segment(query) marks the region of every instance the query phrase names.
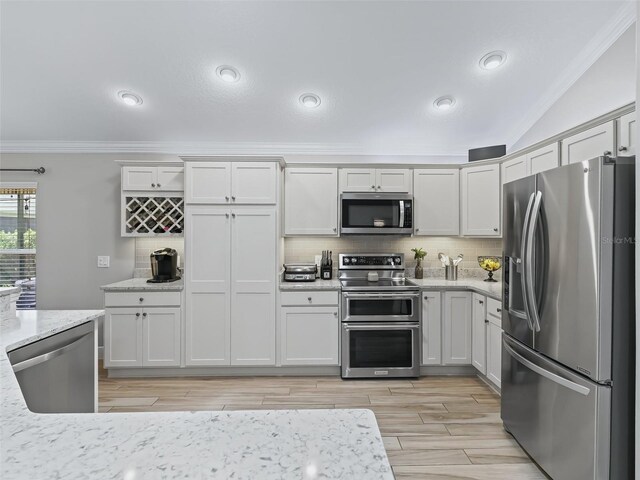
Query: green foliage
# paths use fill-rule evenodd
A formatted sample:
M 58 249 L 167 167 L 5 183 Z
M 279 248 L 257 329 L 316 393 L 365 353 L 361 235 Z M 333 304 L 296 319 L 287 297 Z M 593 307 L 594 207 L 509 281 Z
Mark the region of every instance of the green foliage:
M 0 250 L 13 249 L 18 249 L 17 240 L 17 231 L 7 232 L 0 230 Z M 32 229 L 28 229 L 24 234 L 24 249 L 36 249 L 36 231 Z
M 427 253 L 425 250 L 419 247 L 417 248 L 412 248 L 411 251 L 414 252 L 414 259 L 418 260 L 422 260 L 425 256 L 426 258 Z

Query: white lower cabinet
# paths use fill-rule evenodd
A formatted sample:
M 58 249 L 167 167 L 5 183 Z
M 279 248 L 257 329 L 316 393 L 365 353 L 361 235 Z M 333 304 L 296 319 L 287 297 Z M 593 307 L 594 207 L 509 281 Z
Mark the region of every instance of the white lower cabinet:
M 338 306 L 282 306 L 280 316 L 280 364 L 289 366 L 298 365 L 339 365 L 339 348 L 340 326 L 338 314 Z
M 470 292 L 462 291 L 445 291 L 444 296 L 443 333 L 442 364 L 447 365 L 458 365 L 471 364 L 471 332 L 472 300 Z
M 181 366 L 181 309 L 179 305 L 174 307 L 156 307 L 152 306 L 138 307 L 121 307 L 115 306 L 105 309 L 105 368 L 130 367 L 170 367 Z
M 472 309 L 472 365 L 481 373 L 485 376 L 487 371 L 486 364 L 487 357 L 486 352 L 486 300 L 484 296 L 474 293 L 472 297 L 473 306 Z
M 442 362 L 442 354 L 441 350 L 442 338 L 442 322 L 441 299 L 441 291 L 430 292 L 426 291 L 422 293 L 422 365 L 440 365 Z
M 499 388 L 501 387 L 501 363 L 502 341 L 502 331 L 501 327 L 491 322 L 487 324 L 486 338 L 487 358 L 487 364 L 486 377 Z

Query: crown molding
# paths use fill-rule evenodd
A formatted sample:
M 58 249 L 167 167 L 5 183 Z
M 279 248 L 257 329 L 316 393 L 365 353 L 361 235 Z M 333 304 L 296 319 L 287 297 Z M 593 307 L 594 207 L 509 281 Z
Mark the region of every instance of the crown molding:
M 428 145 L 405 145 L 399 148 L 379 148 L 355 144 L 309 143 L 267 143 L 245 142 L 232 143 L 216 142 L 136 142 L 60 141 L 1 141 L 0 146 L 0 153 L 75 153 L 98 154 L 162 154 L 186 156 L 217 155 L 334 155 L 391 155 L 452 156 L 467 155 L 467 147 L 459 146 L 450 147 L 445 150 L 440 147 Z
M 515 126 L 507 137 L 507 147 L 513 145 L 529 131 L 543 116 L 584 74 L 615 42 L 636 21 L 637 9 L 636 0 L 627 0 L 618 10 L 611 20 L 602 27 L 585 46 L 582 50 L 568 65 L 556 80 L 546 91 L 529 111 Z

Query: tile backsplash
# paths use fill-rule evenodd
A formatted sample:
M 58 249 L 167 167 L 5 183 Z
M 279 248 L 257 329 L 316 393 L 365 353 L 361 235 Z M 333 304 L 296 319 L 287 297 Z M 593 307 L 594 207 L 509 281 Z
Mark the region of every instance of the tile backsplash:
M 464 258 L 459 267 L 459 277 L 486 277 L 487 273 L 478 266 L 477 256 L 502 256 L 502 240 L 498 238 L 493 239 L 448 237 L 420 237 L 351 236 L 347 237 L 286 237 L 284 243 L 285 263 L 308 262 L 314 262 L 314 256 L 319 254 L 323 250 L 333 250 L 334 265 L 337 266 L 337 253 L 404 253 L 409 275 L 412 276 L 415 265 L 412 248 L 421 247 L 427 252 L 423 265 L 425 277 L 444 277 L 444 271 L 438 258 L 438 253 L 442 252 L 453 258 L 462 252 Z M 493 274 L 498 280 L 501 274 L 501 269 Z
M 180 266 L 184 266 L 184 238 L 180 237 L 166 237 L 162 238 L 135 238 L 135 269 L 150 269 L 150 254 L 155 250 L 167 247 L 175 249 L 180 256 Z

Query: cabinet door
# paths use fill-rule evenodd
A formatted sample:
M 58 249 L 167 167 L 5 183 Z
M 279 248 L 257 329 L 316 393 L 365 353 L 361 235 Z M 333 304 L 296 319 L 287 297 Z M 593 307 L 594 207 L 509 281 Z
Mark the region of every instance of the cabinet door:
M 180 366 L 181 340 L 180 329 L 181 323 L 181 308 L 167 308 L 157 307 L 153 308 L 144 309 L 142 321 L 143 329 L 142 337 L 143 341 L 143 366 L 156 367 L 161 367 Z
M 272 206 L 263 208 L 236 208 L 232 210 L 231 291 L 232 296 L 231 311 L 231 365 L 275 365 L 275 316 L 276 312 L 275 293 L 277 272 L 276 259 L 276 211 Z
M 499 388 L 501 387 L 501 364 L 502 342 L 502 329 L 493 323 L 488 323 L 486 331 L 487 357 L 487 378 Z
M 486 297 L 474 293 L 472 296 L 473 307 L 472 305 L 472 365 L 481 373 L 486 375 L 486 362 L 487 358 L 486 347 Z
M 284 211 L 285 235 L 319 235 L 338 236 L 338 191 L 337 168 L 286 168 L 285 173 L 285 206 Z
M 232 164 L 232 171 L 231 204 L 276 204 L 277 194 L 277 166 L 275 162 L 238 162 Z
M 157 184 L 158 190 L 165 191 L 184 191 L 184 167 L 174 166 L 157 166 Z
M 231 200 L 231 164 L 228 162 L 187 162 L 185 165 L 185 203 L 190 204 L 229 204 Z
M 500 236 L 501 198 L 500 169 L 499 163 L 482 166 L 461 169 L 461 194 L 462 204 L 461 208 L 462 222 L 462 235 L 471 236 Z
M 445 292 L 444 294 L 443 341 L 443 364 L 471 364 L 471 318 L 472 314 L 471 309 L 472 304 L 470 292 Z
M 228 365 L 230 361 L 230 265 L 230 235 L 231 221 L 229 209 L 224 207 L 194 206 L 186 206 L 185 219 L 185 246 L 186 332 L 186 365 Z
M 339 345 L 340 323 L 338 316 L 338 306 L 333 307 L 281 307 L 280 328 L 280 360 L 282 365 L 339 365 Z
M 121 168 L 122 180 L 122 190 L 129 190 L 144 191 L 157 190 L 156 184 L 157 182 L 157 171 L 155 166 L 125 166 Z
M 104 358 L 105 368 L 117 367 L 140 367 L 143 365 L 142 338 L 142 324 L 141 309 L 137 308 L 114 308 L 105 310 L 104 333 L 105 349 Z
M 614 121 L 611 121 L 562 140 L 562 164 L 565 165 L 592 159 L 599 156 L 612 154 L 614 150 Z
M 536 174 L 559 166 L 559 153 L 558 142 L 554 142 L 554 143 L 531 152 L 526 155 L 528 167 L 528 174 Z
M 441 307 L 441 292 L 422 292 L 422 365 L 440 365 L 442 361 L 441 349 L 442 339 L 441 324 L 442 326 Z
M 375 169 L 355 168 L 343 168 L 339 170 L 340 180 L 340 192 L 376 192 L 376 173 Z
M 618 136 L 618 140 L 617 144 L 618 148 L 618 155 L 623 156 L 631 156 L 636 154 L 637 136 L 636 112 L 631 112 L 619 118 L 617 128 Z
M 502 184 L 504 184 L 527 176 L 527 165 L 526 156 L 521 156 L 502 163 L 501 166 L 501 174 Z
M 376 169 L 375 179 L 376 191 L 386 193 L 386 192 L 403 193 L 410 193 L 412 185 L 412 170 L 408 169 Z
M 414 171 L 414 222 L 416 235 L 459 235 L 459 169 L 423 169 Z

